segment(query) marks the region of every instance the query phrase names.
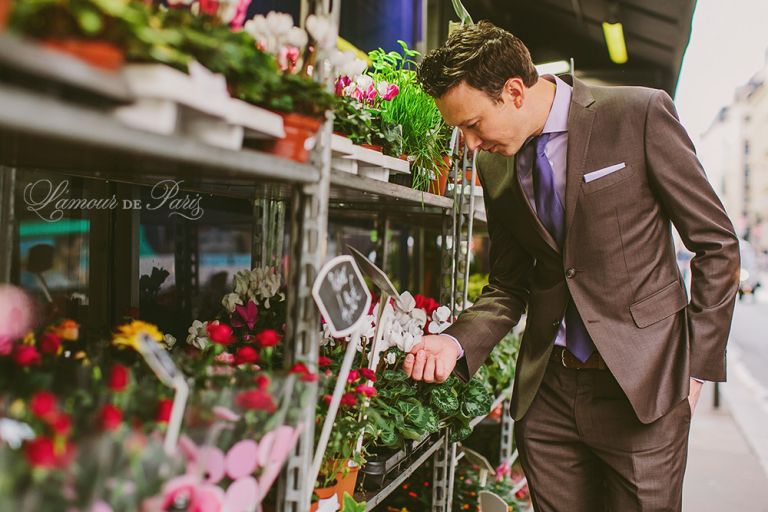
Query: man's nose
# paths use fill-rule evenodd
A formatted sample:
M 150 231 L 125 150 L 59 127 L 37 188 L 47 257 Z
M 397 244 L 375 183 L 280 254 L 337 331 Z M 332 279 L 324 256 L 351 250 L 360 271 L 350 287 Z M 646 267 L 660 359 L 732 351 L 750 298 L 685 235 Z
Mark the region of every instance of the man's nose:
M 464 134 L 466 143 L 470 150 L 475 151 L 479 149 L 483 143 L 482 139 L 472 134 L 465 131 Z

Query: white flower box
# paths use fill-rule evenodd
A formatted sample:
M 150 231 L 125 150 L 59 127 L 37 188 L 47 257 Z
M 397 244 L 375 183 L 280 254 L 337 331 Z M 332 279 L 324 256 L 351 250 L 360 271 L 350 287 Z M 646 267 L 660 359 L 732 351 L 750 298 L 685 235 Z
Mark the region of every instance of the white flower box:
M 410 169 L 410 163 L 406 160 L 389 156 L 383 155 L 383 166 L 389 169 L 396 174 L 411 174 Z
M 281 138 L 285 137 L 285 131 L 282 117 L 278 114 L 251 104 L 241 100 L 232 98 L 227 103 L 227 121 L 234 125 L 243 127 L 245 132 L 244 135 L 246 139 L 268 139 Z

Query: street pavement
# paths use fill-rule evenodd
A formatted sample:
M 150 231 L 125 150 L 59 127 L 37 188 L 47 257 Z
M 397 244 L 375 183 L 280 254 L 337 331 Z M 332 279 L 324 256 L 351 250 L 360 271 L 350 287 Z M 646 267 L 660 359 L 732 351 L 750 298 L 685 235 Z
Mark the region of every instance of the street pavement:
M 720 385 L 720 408 L 713 407 L 715 384 L 706 383 L 692 423 L 689 450 L 688 468 L 684 486 L 684 512 L 768 512 L 768 296 L 763 295 L 754 303 L 747 301 L 737 304 L 728 352 L 728 382 Z

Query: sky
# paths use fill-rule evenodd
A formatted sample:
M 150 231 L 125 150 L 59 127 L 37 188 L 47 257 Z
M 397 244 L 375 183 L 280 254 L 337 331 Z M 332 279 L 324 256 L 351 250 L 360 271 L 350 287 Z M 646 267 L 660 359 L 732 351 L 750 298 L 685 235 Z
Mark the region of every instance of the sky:
M 745 83 L 765 64 L 768 45 L 768 0 L 699 0 L 694 14 L 691 38 L 683 63 L 676 93 L 675 101 L 681 120 L 695 142 L 712 122 L 720 108 L 731 103 L 736 88 Z

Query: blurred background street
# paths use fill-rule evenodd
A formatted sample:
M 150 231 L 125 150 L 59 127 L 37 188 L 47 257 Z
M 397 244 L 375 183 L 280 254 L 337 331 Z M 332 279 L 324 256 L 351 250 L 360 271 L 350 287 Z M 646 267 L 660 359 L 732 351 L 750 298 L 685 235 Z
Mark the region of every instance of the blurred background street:
M 684 491 L 684 510 L 699 512 L 733 511 L 744 512 L 768 512 L 768 365 L 768 294 L 759 289 L 755 297 L 746 297 L 737 304 L 728 352 L 729 358 L 728 382 L 720 385 L 720 407 L 714 407 L 715 386 L 711 383 L 705 385 L 692 425 L 690 442 L 688 468 Z

